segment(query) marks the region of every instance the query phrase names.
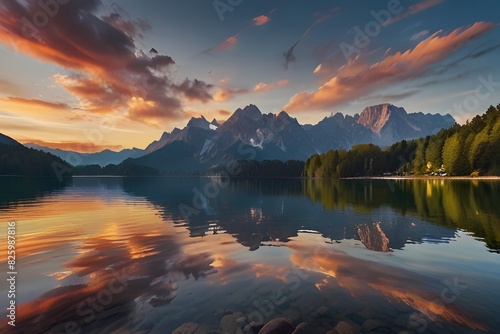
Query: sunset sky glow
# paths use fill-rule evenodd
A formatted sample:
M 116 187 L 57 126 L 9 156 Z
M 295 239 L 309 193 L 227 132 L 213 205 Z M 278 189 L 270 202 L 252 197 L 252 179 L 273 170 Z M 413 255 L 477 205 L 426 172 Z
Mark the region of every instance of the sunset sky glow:
M 226 1 L 46 0 L 13 0 L 0 3 L 0 132 L 23 143 L 31 142 L 47 146 L 86 152 L 137 147 L 142 148 L 174 127 L 182 128 L 191 117 L 203 115 L 209 120 L 224 121 L 238 108 L 255 103 L 263 113 L 286 111 L 303 123 L 314 123 L 337 112 L 351 114 L 360 113 L 366 106 L 383 103 L 392 103 L 412 112 L 451 114 L 461 123 L 499 103 L 500 73 L 500 33 L 497 20 L 500 4 L 494 0 L 477 2 L 444 0 L 311 1 L 257 0 Z

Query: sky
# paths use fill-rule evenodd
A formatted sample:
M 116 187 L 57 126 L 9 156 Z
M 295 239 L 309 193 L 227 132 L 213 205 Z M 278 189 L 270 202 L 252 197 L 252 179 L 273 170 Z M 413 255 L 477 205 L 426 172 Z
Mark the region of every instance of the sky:
M 413 112 L 451 114 L 460 124 L 485 111 L 489 106 L 499 104 L 500 70 L 497 60 L 500 54 L 499 2 L 495 0 L 476 2 L 461 0 L 336 0 L 310 1 L 263 0 L 41 0 L 11 0 L 0 3 L 0 132 L 21 142 L 85 152 L 95 152 L 105 149 L 144 148 L 164 132 L 183 127 L 192 116 L 225 121 L 238 108 L 255 103 L 263 113 L 286 111 L 303 124 L 313 124 L 338 112 L 354 115 L 372 104 L 391 103 Z

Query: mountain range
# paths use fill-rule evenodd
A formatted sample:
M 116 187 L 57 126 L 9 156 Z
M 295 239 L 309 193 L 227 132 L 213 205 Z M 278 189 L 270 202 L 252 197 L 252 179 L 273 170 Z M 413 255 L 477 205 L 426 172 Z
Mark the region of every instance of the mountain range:
M 49 153 L 69 162 L 76 166 L 91 165 L 97 164 L 103 167 L 110 164 L 118 164 L 127 159 L 139 157 L 144 155 L 144 150 L 136 148 L 126 149 L 116 152 L 108 149 L 95 153 L 82 153 L 69 150 L 55 149 L 31 143 L 26 143 L 24 146 Z
M 365 108 L 362 113 L 352 116 L 339 113 L 325 118 L 315 125 L 302 125 L 294 118 L 283 111 L 276 115 L 271 113 L 264 114 L 253 104 L 241 109 L 237 109 L 228 120 L 221 124 L 214 120 L 210 122 L 203 117 L 192 118 L 183 129 L 176 128 L 170 133 L 165 131 L 161 137 L 142 150 L 136 148 L 117 152 L 106 150 L 102 152 L 90 154 L 81 154 L 74 152 L 48 148 L 31 144 L 26 146 L 49 152 L 64 159 L 70 154 L 79 154 L 79 165 L 96 164 L 102 166 L 119 163 L 125 161 L 130 164 L 154 168 L 164 172 L 180 172 L 193 173 L 211 170 L 227 161 L 246 160 L 301 160 L 305 161 L 313 154 L 324 153 L 332 149 L 349 149 L 356 144 L 371 143 L 384 147 L 402 140 L 409 140 L 434 134 L 445 128 L 451 128 L 455 123 L 455 119 L 450 115 L 415 113 L 408 113 L 402 108 L 389 104 L 383 104 Z
M 203 117 L 191 119 L 186 127 L 181 130 L 175 129 L 170 133 L 165 132 L 158 141 L 154 142 L 146 148 L 144 156 L 132 160 L 136 164 L 168 172 L 179 171 L 189 172 L 210 170 L 226 161 L 245 160 L 306 160 L 313 154 L 326 152 L 332 149 L 349 149 L 356 144 L 373 143 L 383 147 L 400 141 L 423 137 L 437 133 L 442 129 L 452 127 L 456 122 L 451 115 L 408 113 L 403 109 L 390 104 L 383 104 L 365 108 L 362 113 L 351 116 L 338 113 L 330 117 L 326 117 L 316 125 L 303 125 L 283 111 L 278 114 L 263 114 L 254 104 L 241 109 L 237 109 L 227 121 L 220 125 L 215 121 L 209 122 Z

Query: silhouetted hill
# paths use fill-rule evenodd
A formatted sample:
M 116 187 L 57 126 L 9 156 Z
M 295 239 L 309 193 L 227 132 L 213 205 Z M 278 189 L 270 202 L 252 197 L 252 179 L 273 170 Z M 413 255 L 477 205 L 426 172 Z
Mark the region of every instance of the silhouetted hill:
M 21 144 L 13 139 L 12 138 L 0 133 L 0 144 L 9 145 L 21 145 Z
M 2 143 L 0 143 L 0 175 L 19 176 L 31 176 L 56 177 L 60 178 L 72 175 L 72 167 L 62 159 L 51 154 L 25 147 L 9 137 L 1 135 Z

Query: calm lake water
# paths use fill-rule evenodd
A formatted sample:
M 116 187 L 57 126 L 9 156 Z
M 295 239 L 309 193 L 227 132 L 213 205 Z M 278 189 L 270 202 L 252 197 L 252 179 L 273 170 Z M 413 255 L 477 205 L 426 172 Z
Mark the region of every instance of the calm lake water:
M 42 179 L 0 178 L 0 215 L 3 227 L 0 234 L 3 246 L 7 237 L 7 222 L 17 222 L 17 333 L 170 333 L 187 323 L 199 333 L 222 333 L 221 322 L 226 331 L 237 333 L 250 322 L 262 323 L 277 317 L 289 317 L 296 324 L 306 321 L 324 334 L 340 324 L 356 333 L 500 333 L 500 181 L 418 180 L 353 180 L 335 181 L 287 180 L 237 180 L 229 183 L 207 178 L 74 178 L 63 183 Z M 13 332 L 6 324 L 7 285 L 2 278 L 0 289 L 1 333 Z M 2 251 L 0 258 L 5 274 L 6 252 Z

